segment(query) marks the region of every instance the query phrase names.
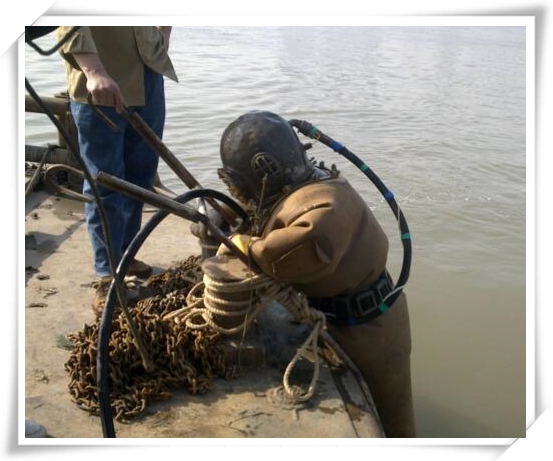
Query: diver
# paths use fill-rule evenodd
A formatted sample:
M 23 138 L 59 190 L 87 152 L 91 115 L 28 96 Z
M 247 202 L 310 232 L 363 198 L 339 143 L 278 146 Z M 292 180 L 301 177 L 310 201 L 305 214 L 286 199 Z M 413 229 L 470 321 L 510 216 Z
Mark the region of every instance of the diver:
M 237 118 L 224 131 L 220 144 L 222 167 L 217 171 L 233 196 L 243 204 L 251 215 L 250 228 L 231 236 L 231 240 L 266 274 L 278 281 L 289 284 L 308 297 L 310 306 L 325 313 L 328 332 L 358 368 L 370 388 L 386 437 L 416 437 L 410 371 L 411 336 L 407 300 L 402 289 L 387 306 L 384 302 L 394 291 L 394 283 L 386 268 L 389 243 L 384 231 L 363 199 L 335 168 L 328 169 L 309 160 L 306 154 L 307 145 L 302 144 L 291 123 L 278 115 L 267 111 L 252 111 Z M 219 252 L 229 252 L 222 245 Z

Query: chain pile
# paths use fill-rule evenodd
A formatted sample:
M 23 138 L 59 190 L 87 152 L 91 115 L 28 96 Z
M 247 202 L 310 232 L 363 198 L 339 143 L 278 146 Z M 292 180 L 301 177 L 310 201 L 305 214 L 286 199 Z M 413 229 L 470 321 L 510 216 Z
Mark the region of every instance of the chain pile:
M 150 277 L 146 284 L 152 291 L 153 295 L 128 306 L 137 326 L 140 335 L 154 368 L 150 374 L 144 368 L 141 356 L 124 315 L 119 309 L 114 312 L 109 348 L 110 399 L 115 420 L 124 421 L 141 414 L 151 402 L 170 399 L 170 389 L 184 388 L 193 394 L 203 393 L 211 389 L 214 376 L 229 378 L 234 375 L 234 369 L 226 365 L 219 343 L 220 333 L 211 329 L 190 329 L 184 323 L 162 320 L 167 314 L 184 306 L 188 293 L 203 277 L 198 256 L 192 256 L 161 274 Z M 85 325 L 81 331 L 68 335 L 68 339 L 73 343 L 73 350 L 64 367 L 70 376 L 69 390 L 72 398 L 80 408 L 98 416 L 99 412 L 96 365 L 99 324 L 99 318 L 94 325 Z

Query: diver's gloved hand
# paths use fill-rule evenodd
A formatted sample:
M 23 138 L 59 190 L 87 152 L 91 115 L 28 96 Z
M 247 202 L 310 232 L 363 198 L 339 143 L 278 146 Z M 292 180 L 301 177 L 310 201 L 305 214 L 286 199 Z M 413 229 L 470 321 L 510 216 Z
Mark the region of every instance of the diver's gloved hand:
M 230 237 L 231 242 L 243 253 L 247 255 L 249 246 L 254 242 L 260 238 L 258 237 L 253 237 L 248 235 L 242 234 L 235 234 Z M 232 254 L 231 250 L 225 245 L 221 244 L 218 249 L 216 254 L 219 255 L 228 254 Z
M 213 209 L 208 209 L 207 214 L 208 218 L 212 224 L 220 229 L 226 235 L 230 235 L 230 227 L 227 222 L 223 219 L 217 211 Z M 205 225 L 201 221 L 196 223 L 191 223 L 190 230 L 192 234 L 201 240 L 208 240 L 213 238 L 213 237 Z

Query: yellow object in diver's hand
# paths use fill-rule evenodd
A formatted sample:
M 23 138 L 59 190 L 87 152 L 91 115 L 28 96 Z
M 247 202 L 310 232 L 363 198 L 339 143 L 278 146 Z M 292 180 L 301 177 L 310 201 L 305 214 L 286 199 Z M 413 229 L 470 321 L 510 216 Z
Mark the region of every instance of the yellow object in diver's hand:
M 231 242 L 243 253 L 247 255 L 249 246 L 256 240 L 259 238 L 257 237 L 252 237 L 248 235 L 242 234 L 235 234 L 230 237 Z M 229 254 L 232 252 L 222 243 L 218 248 L 217 255 L 225 254 Z

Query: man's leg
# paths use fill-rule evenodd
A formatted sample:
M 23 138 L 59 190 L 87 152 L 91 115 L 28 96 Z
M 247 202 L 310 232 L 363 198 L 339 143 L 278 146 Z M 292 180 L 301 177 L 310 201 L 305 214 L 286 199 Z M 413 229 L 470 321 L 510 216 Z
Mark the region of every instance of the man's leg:
M 142 136 L 130 127 L 126 132 L 124 157 L 125 165 L 124 179 L 136 185 L 148 190 L 152 189 L 157 172 L 159 160 L 159 154 L 146 142 Z M 163 76 L 145 68 L 146 106 L 133 108 L 150 127 L 161 140 L 165 119 L 165 101 Z M 123 238 L 123 250 L 126 249 L 140 229 L 142 220 L 143 203 L 124 196 L 124 209 L 126 226 Z
M 78 131 L 80 154 L 92 178 L 100 171 L 119 177 L 124 176 L 123 149 L 124 135 L 126 122 L 110 107 L 101 107 L 102 111 L 113 121 L 121 127 L 121 133 L 115 133 L 92 111 L 91 107 L 86 104 L 71 102 L 71 109 Z M 112 275 L 104 231 L 98 204 L 94 202 L 85 204 L 85 214 L 93 255 L 95 273 L 100 277 Z M 104 209 L 111 241 L 115 265 L 117 265 L 121 256 L 123 240 L 121 225 L 121 195 L 109 189 L 97 186 L 97 190 Z M 94 197 L 91 185 L 85 180 L 83 186 L 83 193 Z

